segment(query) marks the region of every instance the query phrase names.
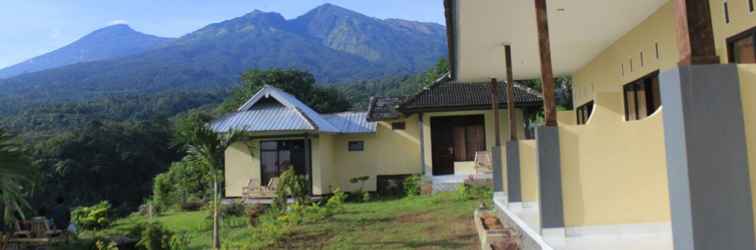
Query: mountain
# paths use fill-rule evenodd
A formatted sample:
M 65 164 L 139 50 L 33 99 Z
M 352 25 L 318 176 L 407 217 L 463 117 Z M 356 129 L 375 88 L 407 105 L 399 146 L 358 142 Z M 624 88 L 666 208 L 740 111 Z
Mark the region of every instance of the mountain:
M 240 17 L 209 25 L 175 40 L 164 46 L 135 55 L 115 59 L 76 64 L 0 80 L 0 114 L 4 113 L 3 104 L 32 103 L 46 104 L 64 101 L 75 101 L 112 95 L 129 95 L 148 93 L 226 89 L 237 85 L 240 74 L 248 69 L 293 68 L 309 71 L 314 74 L 320 83 L 333 84 L 362 80 L 384 78 L 388 76 L 414 74 L 429 68 L 447 53 L 444 27 L 438 24 L 424 23 L 393 19 L 381 20 L 327 3 L 297 18 L 288 20 L 279 14 L 272 12 L 255 11 Z
M 26 73 L 30 73 L 77 63 L 94 61 L 118 58 L 142 53 L 148 50 L 154 49 L 167 44 L 173 39 L 144 34 L 136 31 L 127 25 L 123 24 L 119 24 L 106 27 L 95 31 L 66 46 L 46 54 L 38 56 L 23 62 L 6 68 L 0 69 L 0 78 L 7 78 Z

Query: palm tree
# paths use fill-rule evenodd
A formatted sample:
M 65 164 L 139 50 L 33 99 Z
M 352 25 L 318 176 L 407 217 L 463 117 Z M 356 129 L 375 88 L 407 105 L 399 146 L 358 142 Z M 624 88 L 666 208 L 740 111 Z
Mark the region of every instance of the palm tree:
M 188 150 L 189 159 L 198 164 L 203 164 L 207 166 L 213 179 L 213 249 L 218 250 L 221 246 L 220 240 L 219 215 L 220 198 L 219 187 L 220 171 L 224 166 L 224 151 L 241 137 L 241 132 L 220 133 L 216 133 L 206 126 L 198 126 L 190 130 Z
M 8 224 L 13 223 L 14 213 L 24 219 L 23 209 L 30 207 L 26 199 L 27 187 L 33 184 L 32 176 L 34 172 L 29 159 L 20 146 L 13 142 L 13 137 L 0 128 L 0 206 L 2 206 L 3 212 L 4 223 Z

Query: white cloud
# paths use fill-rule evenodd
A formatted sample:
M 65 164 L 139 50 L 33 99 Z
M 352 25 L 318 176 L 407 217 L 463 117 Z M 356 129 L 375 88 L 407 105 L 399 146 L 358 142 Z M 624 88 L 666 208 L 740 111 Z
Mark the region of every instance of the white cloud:
M 109 22 L 108 25 L 108 26 L 113 25 L 124 24 L 128 24 L 128 21 L 119 19 L 118 20 L 114 20 Z

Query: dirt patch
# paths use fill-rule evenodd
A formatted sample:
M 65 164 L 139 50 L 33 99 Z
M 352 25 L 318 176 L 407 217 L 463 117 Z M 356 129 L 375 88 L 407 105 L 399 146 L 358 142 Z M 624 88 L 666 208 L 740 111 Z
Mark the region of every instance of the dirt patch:
M 284 240 L 277 242 L 275 246 L 271 247 L 274 249 L 323 249 L 334 236 L 330 233 L 324 232 L 313 233 L 309 233 L 298 231 L 294 231 L 286 236 Z
M 433 211 L 425 211 L 427 212 L 405 214 L 401 215 L 395 219 L 397 222 L 402 223 L 427 223 L 429 219 L 430 220 L 434 219 L 435 218 L 433 215 Z

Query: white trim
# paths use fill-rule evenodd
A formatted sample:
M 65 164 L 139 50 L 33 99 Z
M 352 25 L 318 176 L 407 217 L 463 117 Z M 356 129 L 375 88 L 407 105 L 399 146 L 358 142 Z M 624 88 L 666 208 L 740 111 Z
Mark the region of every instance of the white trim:
M 512 221 L 516 224 L 515 226 L 519 228 L 523 234 L 525 234 L 537 244 L 543 250 L 554 250 L 538 233 L 527 225 L 523 220 L 518 217 L 515 213 L 508 209 L 501 199 L 494 199 L 495 206 L 500 210 Z M 506 194 L 499 196 L 500 197 L 506 197 Z M 497 197 L 496 193 L 494 197 Z
M 644 224 L 626 224 L 604 225 L 591 226 L 573 227 L 568 227 L 565 232 L 567 237 L 603 236 L 617 236 L 618 238 L 635 237 L 639 235 L 653 235 L 666 234 L 671 235 L 672 229 L 670 223 L 648 223 Z

